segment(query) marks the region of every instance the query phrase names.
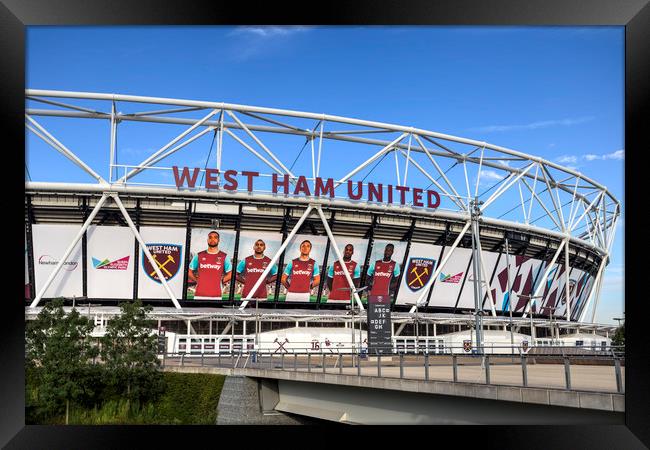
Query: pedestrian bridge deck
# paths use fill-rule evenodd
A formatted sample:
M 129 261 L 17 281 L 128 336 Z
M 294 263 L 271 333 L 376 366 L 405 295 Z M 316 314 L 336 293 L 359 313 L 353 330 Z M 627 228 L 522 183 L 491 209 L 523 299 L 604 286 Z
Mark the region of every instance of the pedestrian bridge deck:
M 343 363 L 335 356 L 327 356 L 323 366 L 321 357 L 308 363 L 289 357 L 281 362 L 279 358 L 255 363 L 222 358 L 219 364 L 212 358 L 201 359 L 197 358 L 167 358 L 164 367 L 165 371 L 208 373 L 264 379 L 269 379 L 418 393 L 465 397 L 531 404 L 598 410 L 621 413 L 625 410 L 623 393 L 618 392 L 615 379 L 614 367 L 601 365 L 571 365 L 571 389 L 566 389 L 565 367 L 561 364 L 531 364 L 527 366 L 527 386 L 522 386 L 522 368 L 517 364 L 506 364 L 490 365 L 488 385 L 485 370 L 480 364 L 462 365 L 457 366 L 456 382 L 453 377 L 453 368 L 449 365 L 429 365 L 427 374 L 423 365 L 401 365 L 394 361 L 383 361 L 379 370 L 375 361 L 365 361 L 358 367 Z

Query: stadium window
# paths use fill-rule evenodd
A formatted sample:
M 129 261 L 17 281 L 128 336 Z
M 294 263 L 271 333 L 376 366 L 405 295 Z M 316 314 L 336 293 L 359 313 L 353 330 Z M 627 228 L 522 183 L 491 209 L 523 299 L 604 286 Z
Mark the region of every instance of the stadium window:
M 575 346 L 583 346 L 584 342 L 585 341 L 580 340 L 576 340 L 575 342 Z

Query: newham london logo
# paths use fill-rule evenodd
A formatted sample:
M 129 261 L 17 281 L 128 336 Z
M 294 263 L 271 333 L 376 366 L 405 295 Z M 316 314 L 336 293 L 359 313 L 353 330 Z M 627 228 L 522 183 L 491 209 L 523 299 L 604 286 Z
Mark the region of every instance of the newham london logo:
M 92 259 L 93 267 L 98 270 L 127 270 L 129 262 L 130 256 L 126 256 L 121 258 L 114 261 L 107 259 L 100 260 L 94 257 Z

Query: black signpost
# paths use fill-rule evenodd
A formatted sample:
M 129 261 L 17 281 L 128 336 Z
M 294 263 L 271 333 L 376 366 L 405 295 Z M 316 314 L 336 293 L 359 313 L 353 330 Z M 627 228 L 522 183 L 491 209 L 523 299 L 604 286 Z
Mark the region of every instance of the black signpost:
M 384 296 L 380 295 L 368 295 L 368 355 L 392 353 L 392 341 L 391 318 L 390 312 L 391 308 L 391 300 L 389 295 Z
M 167 340 L 166 339 L 165 327 L 161 326 L 158 330 L 158 353 L 161 354 L 166 353 Z

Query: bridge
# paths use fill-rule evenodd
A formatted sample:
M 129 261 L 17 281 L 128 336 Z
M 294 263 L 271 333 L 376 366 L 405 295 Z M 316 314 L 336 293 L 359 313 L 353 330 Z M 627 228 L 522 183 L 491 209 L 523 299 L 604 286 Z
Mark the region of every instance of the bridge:
M 297 354 L 252 354 L 209 355 L 211 356 L 165 355 L 162 366 L 165 371 L 220 374 L 227 376 L 218 406 L 218 424 L 292 424 L 309 423 L 311 419 L 353 424 L 522 424 L 548 423 L 549 416 L 558 424 L 624 424 L 624 361 L 615 356 L 559 355 L 496 356 L 408 355 L 400 354 L 360 358 L 356 355 L 315 353 Z

